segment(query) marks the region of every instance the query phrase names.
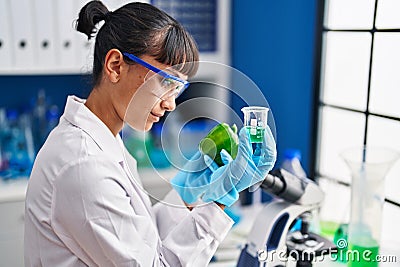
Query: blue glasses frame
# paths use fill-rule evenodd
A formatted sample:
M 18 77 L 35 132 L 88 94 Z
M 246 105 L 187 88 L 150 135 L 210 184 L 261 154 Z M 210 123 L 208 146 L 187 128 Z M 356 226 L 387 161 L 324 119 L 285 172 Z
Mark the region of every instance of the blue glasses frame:
M 150 64 L 136 56 L 132 54 L 125 52 L 122 54 L 127 57 L 131 60 L 143 66 L 152 71 L 165 78 L 168 78 L 179 82 L 183 84 L 183 88 L 181 92 L 182 93 L 190 84 L 188 81 L 181 79 L 180 78 L 170 74 Z

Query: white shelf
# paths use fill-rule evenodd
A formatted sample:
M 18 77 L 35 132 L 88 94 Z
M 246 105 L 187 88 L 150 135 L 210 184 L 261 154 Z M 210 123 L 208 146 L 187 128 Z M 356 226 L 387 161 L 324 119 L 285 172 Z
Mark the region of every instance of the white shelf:
M 24 201 L 28 184 L 28 179 L 24 177 L 23 178 L 19 178 L 14 180 L 10 180 L 6 181 L 0 180 L 0 203 L 7 202 L 11 202 Z
M 91 71 L 84 70 L 80 70 L 77 68 L 63 68 L 41 69 L 33 68 L 31 69 L 13 69 L 1 70 L 0 73 L 2 75 L 16 76 L 29 75 L 80 75 L 91 74 Z

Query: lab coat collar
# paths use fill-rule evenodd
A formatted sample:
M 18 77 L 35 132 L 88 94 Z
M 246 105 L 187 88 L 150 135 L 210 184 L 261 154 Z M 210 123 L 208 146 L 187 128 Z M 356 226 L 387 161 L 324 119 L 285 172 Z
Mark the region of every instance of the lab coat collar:
M 111 157 L 121 163 L 124 159 L 123 151 L 118 140 L 121 137 L 118 135 L 114 136 L 108 127 L 93 113 L 87 108 L 84 104 L 86 100 L 79 98 L 75 96 L 68 96 L 64 114 L 65 119 L 88 134 L 92 138 L 102 151 L 104 151 L 106 155 Z

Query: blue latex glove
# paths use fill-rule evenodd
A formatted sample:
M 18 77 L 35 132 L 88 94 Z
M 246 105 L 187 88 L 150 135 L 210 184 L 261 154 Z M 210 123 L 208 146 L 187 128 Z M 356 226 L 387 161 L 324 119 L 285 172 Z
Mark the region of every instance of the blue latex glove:
M 219 168 L 215 169 L 215 164 L 209 167 L 214 170 L 211 176 L 209 191 L 208 189 L 202 197 L 202 200 L 208 202 L 215 201 L 230 207 L 239 197 L 239 192 L 257 183 L 262 181 L 275 164 L 276 158 L 276 144 L 271 131 L 268 125 L 264 133 L 263 143 L 253 152 L 252 146 L 249 135 L 244 127 L 239 131 L 239 147 L 237 156 L 234 161 L 227 152 L 223 150 L 221 154 L 222 161 L 227 164 Z
M 212 173 L 212 169 L 217 169 L 218 165 L 207 155 L 203 156 L 201 152 L 198 151 L 183 167 L 178 173 L 170 182 L 172 186 L 178 193 L 185 202 L 189 204 L 196 202 L 205 191 L 209 190 L 211 176 L 213 172 Z

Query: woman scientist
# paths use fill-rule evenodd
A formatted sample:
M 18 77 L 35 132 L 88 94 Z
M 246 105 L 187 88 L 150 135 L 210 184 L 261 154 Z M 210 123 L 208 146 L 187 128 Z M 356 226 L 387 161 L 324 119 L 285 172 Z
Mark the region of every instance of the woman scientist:
M 25 266 L 206 266 L 220 242 L 226 235 L 232 225 L 231 219 L 224 213 L 223 208 L 237 200 L 239 192 L 260 181 L 273 166 L 276 156 L 275 143 L 270 131 L 266 132 L 260 156 L 254 159 L 246 131 L 240 131 L 240 146 L 237 158 L 233 161 L 225 151 L 222 155 L 226 164 L 218 169 L 213 161 L 209 167 L 204 162 L 211 160 L 197 153 L 172 180 L 173 188 L 163 201 L 152 207 L 149 198 L 142 189 L 136 169 L 136 162 L 126 151 L 119 135 L 124 123 L 138 130 L 147 131 L 167 112 L 175 109 L 175 99 L 188 85 L 187 78 L 197 71 L 198 51 L 192 38 L 176 20 L 149 4 L 130 3 L 110 13 L 100 1 L 91 1 L 81 9 L 76 28 L 90 38 L 94 35 L 97 23 L 104 21 L 97 33 L 94 52 L 93 73 L 94 86 L 86 101 L 74 96 L 68 97 L 64 113 L 58 125 L 51 133 L 37 156 L 31 175 L 26 198 L 25 225 Z M 198 200 L 203 201 L 204 205 L 185 206 Z

